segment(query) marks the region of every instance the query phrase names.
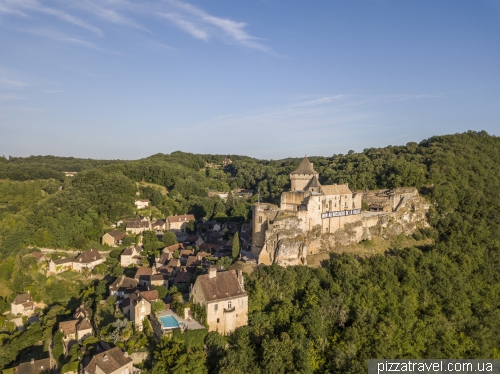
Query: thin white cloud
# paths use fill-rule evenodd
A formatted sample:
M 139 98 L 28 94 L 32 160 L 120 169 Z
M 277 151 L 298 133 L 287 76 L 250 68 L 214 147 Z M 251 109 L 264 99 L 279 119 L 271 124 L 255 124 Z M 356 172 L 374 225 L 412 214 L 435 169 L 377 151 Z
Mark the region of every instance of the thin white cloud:
M 8 13 L 13 14 L 27 18 L 28 16 L 27 14 L 15 9 L 13 9 L 9 7 L 4 5 L 5 4 L 0 3 L 0 12 L 3 13 Z
M 0 101 L 6 101 L 19 100 L 23 98 L 18 95 L 12 94 L 8 94 L 0 93 Z
M 204 31 L 199 28 L 193 23 L 184 19 L 183 17 L 177 14 L 173 13 L 164 13 L 159 15 L 171 21 L 180 28 L 184 31 L 188 33 L 195 38 L 203 40 L 208 42 L 209 37 L 208 33 Z
M 229 19 L 218 17 L 211 15 L 199 8 L 187 3 L 176 0 L 168 0 L 168 2 L 179 11 L 174 19 L 170 19 L 178 26 L 188 32 L 193 36 L 200 39 L 202 34 L 206 34 L 210 36 L 214 36 L 218 34 L 222 34 L 225 40 L 232 43 L 243 45 L 243 46 L 268 52 L 270 48 L 263 44 L 258 42 L 260 39 L 250 35 L 245 29 L 247 23 L 233 21 Z M 193 34 L 192 29 L 198 31 Z M 189 29 L 185 26 L 189 24 Z
M 198 7 L 179 0 L 165 0 L 161 2 L 153 1 L 134 2 L 126 0 L 81 0 L 74 2 L 57 1 L 58 7 L 44 0 L 0 0 L 0 12 L 15 14 L 26 17 L 33 15 L 33 13 L 46 14 L 88 30 L 100 36 L 104 35 L 100 28 L 95 26 L 86 19 L 82 18 L 85 13 L 92 15 L 98 20 L 117 25 L 131 27 L 153 34 L 138 21 L 139 17 L 160 17 L 167 20 L 174 25 L 194 38 L 205 41 L 212 39 L 219 39 L 229 44 L 239 45 L 244 47 L 272 53 L 270 48 L 262 43 L 262 39 L 251 35 L 247 30 L 249 24 L 210 14 Z M 78 39 L 74 41 L 75 45 L 79 43 Z M 60 41 L 69 42 L 68 38 Z
M 0 0 L 0 6 L 5 12 L 16 13 L 22 13 L 30 11 L 47 14 L 59 18 L 59 19 L 86 29 L 95 33 L 102 37 L 102 33 L 100 29 L 84 21 L 77 17 L 58 9 L 44 6 L 38 0 Z
M 16 77 L 16 74 L 11 71 L 7 69 L 1 69 L 0 67 L 0 89 L 20 89 L 28 86 L 30 85 L 26 82 Z

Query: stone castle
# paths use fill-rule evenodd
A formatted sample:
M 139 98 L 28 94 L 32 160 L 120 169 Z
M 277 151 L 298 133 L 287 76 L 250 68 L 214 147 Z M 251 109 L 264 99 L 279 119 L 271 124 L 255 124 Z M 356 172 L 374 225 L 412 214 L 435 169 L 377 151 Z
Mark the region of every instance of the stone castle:
M 315 171 L 311 162 L 305 157 L 296 169 L 290 174 L 291 184 L 291 191 L 282 193 L 280 207 L 266 203 L 255 203 L 253 207 L 252 246 L 252 254 L 258 259 L 258 263 L 268 264 L 275 263 L 285 266 L 307 263 L 307 254 L 312 254 L 331 249 L 338 245 L 346 245 L 366 239 L 371 239 L 372 235 L 385 236 L 402 233 L 410 234 L 418 227 L 426 227 L 425 215 L 429 205 L 420 197 L 416 188 L 401 188 L 386 190 L 352 192 L 346 184 L 321 185 L 318 179 L 319 174 Z M 363 202 L 370 211 L 362 211 Z

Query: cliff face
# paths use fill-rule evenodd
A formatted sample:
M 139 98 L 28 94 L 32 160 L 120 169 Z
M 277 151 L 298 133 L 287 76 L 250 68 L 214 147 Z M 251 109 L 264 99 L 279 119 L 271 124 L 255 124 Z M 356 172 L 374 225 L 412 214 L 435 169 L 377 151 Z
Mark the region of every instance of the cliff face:
M 344 228 L 330 234 L 321 234 L 321 228 L 318 226 L 307 232 L 300 229 L 300 219 L 294 216 L 283 217 L 275 221 L 265 234 L 265 243 L 258 257 L 258 262 L 267 265 L 275 263 L 284 266 L 303 265 L 307 264 L 307 255 L 331 250 L 336 247 L 357 243 L 363 240 L 368 240 L 375 236 L 389 239 L 400 234 L 410 235 L 418 228 L 427 227 L 426 214 L 429 208 L 428 204 L 421 196 L 417 195 L 404 199 L 395 212 L 362 212 L 360 220 L 353 223 L 346 224 Z

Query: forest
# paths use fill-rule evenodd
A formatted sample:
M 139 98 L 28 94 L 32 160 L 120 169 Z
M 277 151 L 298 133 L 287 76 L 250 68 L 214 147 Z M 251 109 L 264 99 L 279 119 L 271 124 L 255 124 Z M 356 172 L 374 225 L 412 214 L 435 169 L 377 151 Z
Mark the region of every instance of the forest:
M 432 239 L 432 244 L 421 247 L 401 247 L 396 240 L 385 254 L 363 258 L 348 254 L 332 255 L 322 268 L 262 266 L 244 279 L 249 295 L 249 325 L 238 329 L 227 338 L 211 332 L 204 338 L 205 350 L 178 336 L 154 346 L 151 360 L 145 370 L 157 373 L 366 373 L 369 358 L 500 358 L 500 194 L 500 138 L 481 132 L 471 132 L 433 137 L 419 142 L 322 157 L 309 157 L 324 183 L 348 183 L 352 190 L 415 186 L 432 205 L 428 215 L 430 227 L 413 235 Z M 276 202 L 289 185 L 289 175 L 301 159 L 269 161 L 231 155 L 232 164 L 225 169 L 210 166 L 221 163 L 226 156 L 199 155 L 175 152 L 170 154 L 159 154 L 137 161 L 95 161 L 52 157 L 4 158 L 0 160 L 0 265 L 1 284 L 15 291 L 27 246 L 50 246 L 62 248 L 87 248 L 97 243 L 109 223 L 132 214 L 137 182 L 145 182 L 164 187 L 168 194 L 161 194 L 153 187 L 142 189 L 164 214 L 196 212 L 196 217 L 249 217 L 250 202 L 231 201 L 224 203 L 217 197 L 209 197 L 209 191 L 228 191 L 235 188 L 259 190 L 264 201 Z M 7 348 L 19 340 L 15 335 L 2 336 L 1 344 Z M 71 179 L 62 175 L 70 166 L 79 173 Z M 54 298 L 54 303 L 67 303 L 70 294 Z M 173 367 L 167 362 L 182 362 Z M 5 292 L 4 305 L 10 300 Z M 187 368 L 195 361 L 196 367 Z

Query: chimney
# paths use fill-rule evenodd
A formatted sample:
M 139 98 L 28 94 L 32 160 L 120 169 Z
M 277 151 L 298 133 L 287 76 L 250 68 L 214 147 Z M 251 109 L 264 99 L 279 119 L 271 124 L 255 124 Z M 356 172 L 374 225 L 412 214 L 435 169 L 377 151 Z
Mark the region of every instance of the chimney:
M 236 270 L 238 281 L 242 289 L 243 291 L 244 289 L 244 279 L 242 270 Z
M 126 357 L 128 357 L 128 353 L 126 350 L 124 353 L 125 358 Z
M 209 278 L 215 278 L 217 273 L 217 269 L 214 267 L 210 267 L 209 270 Z

